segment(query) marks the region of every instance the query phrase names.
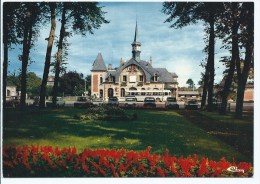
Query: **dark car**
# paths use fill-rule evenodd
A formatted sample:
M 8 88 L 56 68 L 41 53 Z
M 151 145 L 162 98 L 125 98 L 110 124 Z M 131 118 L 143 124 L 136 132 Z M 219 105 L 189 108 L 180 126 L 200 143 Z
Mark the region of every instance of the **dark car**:
M 166 108 L 171 109 L 179 109 L 179 104 L 178 106 L 177 101 L 175 97 L 167 97 L 165 104 Z
M 118 98 L 116 97 L 109 97 L 108 101 L 108 105 L 118 106 L 119 104 Z
M 78 97 L 76 102 L 74 103 L 74 107 L 77 108 L 82 108 L 90 106 L 91 104 L 90 100 L 87 99 L 87 97 L 81 96 L 79 97 Z
M 125 98 L 125 102 L 124 106 L 127 107 L 135 107 L 137 102 L 137 99 L 134 97 L 127 97 Z
M 20 97 L 16 96 L 12 96 L 11 98 L 6 100 L 6 102 L 4 106 L 7 107 L 16 107 L 20 105 Z
M 155 98 L 153 97 L 146 97 L 144 100 L 144 107 L 156 107 Z
M 198 100 L 190 100 L 186 103 L 185 104 L 185 109 L 198 109 L 199 105 L 197 101 Z

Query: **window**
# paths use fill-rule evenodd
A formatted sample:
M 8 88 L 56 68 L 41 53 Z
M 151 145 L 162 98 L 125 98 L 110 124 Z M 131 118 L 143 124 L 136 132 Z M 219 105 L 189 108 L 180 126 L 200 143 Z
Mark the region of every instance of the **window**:
M 157 82 L 158 80 L 158 75 L 156 74 L 154 74 L 154 81 Z
M 139 77 L 139 81 L 143 82 L 143 75 L 140 75 Z
M 104 83 L 103 82 L 103 77 L 100 77 L 100 84 Z
M 136 81 L 136 76 L 130 76 L 130 83 L 135 83 Z
M 119 96 L 124 97 L 125 97 L 125 89 L 123 88 L 121 88 L 121 95 Z
M 123 82 L 127 82 L 127 76 L 125 75 L 123 75 Z

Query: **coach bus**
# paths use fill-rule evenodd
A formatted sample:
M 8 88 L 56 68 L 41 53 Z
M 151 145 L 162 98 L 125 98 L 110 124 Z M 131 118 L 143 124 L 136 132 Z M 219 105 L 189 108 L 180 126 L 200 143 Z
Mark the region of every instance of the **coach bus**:
M 128 96 L 134 96 L 137 100 L 138 101 L 144 101 L 145 97 L 154 97 L 157 102 L 161 102 L 166 101 L 167 97 L 171 97 L 171 91 L 169 90 L 152 91 L 141 91 L 143 90 L 139 91 L 137 90 L 135 91 L 126 91 L 125 95 Z

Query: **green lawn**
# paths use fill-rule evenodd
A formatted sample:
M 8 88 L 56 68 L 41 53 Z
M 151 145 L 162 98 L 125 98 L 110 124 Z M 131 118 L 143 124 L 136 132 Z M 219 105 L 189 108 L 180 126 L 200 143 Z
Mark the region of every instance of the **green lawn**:
M 209 134 L 204 130 L 181 115 L 176 112 L 172 111 L 138 110 L 127 110 L 128 113 L 136 112 L 138 116 L 137 120 L 133 121 L 80 121 L 73 118 L 74 115 L 84 111 L 84 109 L 68 109 L 46 110 L 29 109 L 23 112 L 13 109 L 4 109 L 3 136 L 3 145 L 29 145 L 33 144 L 58 146 L 61 147 L 75 146 L 80 150 L 87 148 L 114 148 L 119 149 L 123 147 L 127 149 L 139 150 L 143 150 L 152 145 L 152 152 L 163 154 L 166 148 L 170 150 L 170 154 L 182 155 L 186 156 L 195 154 L 213 159 L 218 160 L 222 157 L 226 157 L 231 162 L 235 157 L 237 161 L 252 161 L 249 157 L 242 154 L 231 146 L 214 136 Z

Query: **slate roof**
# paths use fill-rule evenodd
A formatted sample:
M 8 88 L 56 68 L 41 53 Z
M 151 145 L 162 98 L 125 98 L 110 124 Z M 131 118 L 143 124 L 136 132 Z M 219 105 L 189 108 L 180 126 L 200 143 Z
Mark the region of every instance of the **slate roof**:
M 165 68 L 153 68 L 151 64 L 149 62 L 145 61 L 137 61 L 133 58 L 130 59 L 130 60 L 121 64 L 120 65 L 117 69 L 116 71 L 108 71 L 107 76 L 111 75 L 115 77 L 115 82 L 118 83 L 121 72 L 127 67 L 133 64 L 141 68 L 144 72 L 146 79 L 147 82 L 151 82 L 155 73 L 156 74 L 158 75 L 158 82 L 173 83 L 177 83 L 177 81 L 173 79 L 173 76 L 178 77 L 174 72 L 175 75 L 172 74 L 174 73 L 167 72 L 169 71 Z
M 102 56 L 101 53 L 98 53 L 98 55 L 92 66 L 93 66 L 91 71 L 107 71 L 107 69 Z

